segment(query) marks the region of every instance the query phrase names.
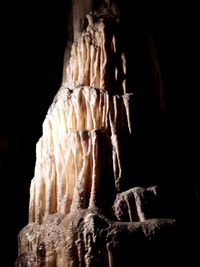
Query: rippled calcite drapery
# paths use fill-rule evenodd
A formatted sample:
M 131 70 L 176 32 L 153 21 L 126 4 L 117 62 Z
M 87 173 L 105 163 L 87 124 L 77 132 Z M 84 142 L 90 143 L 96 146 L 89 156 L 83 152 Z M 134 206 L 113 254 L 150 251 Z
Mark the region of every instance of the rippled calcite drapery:
M 174 220 L 146 220 L 154 215 L 146 213 L 143 203 L 146 193 L 150 192 L 155 198 L 157 191 L 156 187 L 144 189 L 137 187 L 121 193 L 121 181 L 125 179 L 121 152 L 122 140 L 133 135 L 130 107 L 134 94 L 128 91 L 126 80 L 126 54 L 121 47 L 119 36 L 116 30 L 118 23 L 115 16 L 107 11 L 98 16 L 93 14 L 87 15 L 88 24 L 77 39 L 68 47 L 65 55 L 64 76 L 62 85 L 54 99 L 53 103 L 49 109 L 43 124 L 43 134 L 36 146 L 36 163 L 34 177 L 31 182 L 29 212 L 29 224 L 19 233 L 19 257 L 15 266 L 76 267 L 80 266 L 111 267 L 119 266 L 116 262 L 116 256 L 113 250 L 121 240 L 118 236 L 118 232 L 131 233 L 139 232 L 143 239 L 149 239 L 164 225 L 170 228 L 174 225 Z M 131 241 L 127 237 L 127 243 Z
M 125 79 L 126 69 L 125 56 L 123 52 L 119 55 L 116 42 L 116 38 L 114 34 L 110 34 L 106 37 L 106 25 L 101 18 L 94 23 L 91 15 L 87 15 L 89 24 L 78 40 L 72 44 L 71 50 L 66 69 L 66 74 L 67 80 L 63 84 L 54 100 L 54 102 L 50 108 L 43 124 L 43 135 L 37 144 L 36 153 L 37 158 L 35 170 L 35 176 L 31 183 L 30 202 L 30 221 L 42 222 L 45 215 L 57 212 L 67 214 L 70 210 L 80 208 L 90 208 L 95 207 L 99 191 L 99 183 L 101 183 L 101 176 L 106 175 L 102 170 L 110 168 L 110 166 L 106 166 L 108 160 L 103 155 L 107 155 L 112 161 L 113 182 L 119 192 L 119 185 L 122 174 L 122 170 L 120 160 L 118 133 L 126 132 L 131 134 L 131 122 L 129 110 L 129 102 L 133 94 L 126 92 L 126 83 Z M 118 87 L 108 88 L 110 75 Z M 115 59 L 115 63 L 109 60 L 109 53 Z M 107 72 L 113 72 L 114 78 Z M 116 94 L 115 90 L 122 94 Z M 112 88 L 113 92 L 109 92 Z

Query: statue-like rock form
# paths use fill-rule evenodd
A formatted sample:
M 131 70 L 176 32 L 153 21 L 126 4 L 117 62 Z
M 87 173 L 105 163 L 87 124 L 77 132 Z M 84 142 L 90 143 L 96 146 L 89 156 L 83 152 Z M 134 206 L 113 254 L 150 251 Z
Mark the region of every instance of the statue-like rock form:
M 144 221 L 147 219 L 151 218 L 155 218 L 157 212 L 153 212 L 155 208 L 151 205 L 155 203 L 155 199 L 157 194 L 157 190 L 156 185 L 152 187 L 147 188 L 135 187 L 130 189 L 124 192 L 117 194 L 115 202 L 113 207 L 115 216 L 116 216 L 119 221 Z
M 134 95 L 127 86 L 126 73 L 127 69 L 126 60 L 126 51 L 122 49 L 120 42 L 120 29 L 116 9 L 106 9 L 98 13 L 91 13 L 86 16 L 88 22 L 83 31 L 74 38 L 74 42 L 68 47 L 65 55 L 64 74 L 63 82 L 47 114 L 43 124 L 43 134 L 37 144 L 35 173 L 30 188 L 29 223 L 19 234 L 19 256 L 15 266 L 44 267 L 107 266 L 111 267 L 120 266 L 117 259 L 118 255 L 115 251 L 127 238 L 127 245 L 136 242 L 155 239 L 162 234 L 161 229 L 173 229 L 175 221 L 164 219 L 150 219 L 147 207 L 148 195 L 156 197 L 156 187 L 145 188 L 136 187 L 123 192 L 123 180 L 127 179 L 125 175 L 126 161 L 131 160 L 130 155 L 122 152 L 124 140 L 133 138 L 131 107 Z

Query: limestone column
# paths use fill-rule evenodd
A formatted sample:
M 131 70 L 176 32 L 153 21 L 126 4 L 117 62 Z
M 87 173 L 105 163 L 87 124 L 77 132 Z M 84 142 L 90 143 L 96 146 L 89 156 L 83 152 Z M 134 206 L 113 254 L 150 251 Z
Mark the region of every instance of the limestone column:
M 118 1 L 112 1 L 72 0 L 69 5 L 68 15 L 69 19 L 69 40 L 64 57 L 63 81 L 47 113 L 42 126 L 43 133 L 36 146 L 36 160 L 34 176 L 30 186 L 29 223 L 19 232 L 19 257 L 16 262 L 16 266 L 45 267 L 74 267 L 78 266 L 113 267 L 122 266 L 123 262 L 118 261 L 119 253 L 124 258 L 124 240 L 129 247 L 134 243 L 150 241 L 155 234 L 164 238 L 169 229 L 173 229 L 175 221 L 171 219 L 157 219 L 156 209 L 152 204 L 156 203 L 158 192 L 157 186 L 140 187 L 132 170 L 136 167 L 131 155 L 135 153 L 132 149 L 134 141 L 134 106 L 136 95 L 131 76 L 131 61 L 128 43 L 128 34 L 123 31 L 130 31 L 123 28 L 125 21 Z M 159 84 L 161 91 L 156 88 L 159 92 L 162 106 L 163 102 L 162 88 L 160 79 Z M 160 75 L 156 62 L 157 75 Z M 168 229 L 163 231 L 159 229 Z

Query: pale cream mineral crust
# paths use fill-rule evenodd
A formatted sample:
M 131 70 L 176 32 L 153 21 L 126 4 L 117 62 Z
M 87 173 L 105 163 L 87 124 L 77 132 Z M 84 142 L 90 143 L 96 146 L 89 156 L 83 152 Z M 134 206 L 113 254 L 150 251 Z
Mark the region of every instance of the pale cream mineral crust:
M 144 206 L 146 192 L 150 192 L 156 198 L 156 187 L 146 188 L 148 189 L 134 188 L 122 193 L 120 188 L 121 180 L 125 179 L 123 170 L 120 147 L 122 139 L 133 135 L 131 114 L 130 109 L 134 94 L 128 91 L 126 79 L 126 54 L 121 47 L 119 39 L 109 26 L 111 22 L 107 23 L 107 16 L 98 18 L 90 14 L 87 16 L 88 26 L 68 48 L 65 54 L 65 59 L 62 84 L 47 114 L 43 124 L 43 134 L 36 146 L 36 161 L 34 177 L 31 181 L 29 211 L 29 224 L 19 233 L 19 257 L 16 263 L 18 267 L 26 266 L 33 267 L 76 267 L 80 266 L 87 267 L 115 267 L 115 256 L 112 249 L 120 240 L 114 243 L 119 231 L 134 233 L 139 232 L 147 239 L 163 226 L 170 227 L 174 225 L 174 220 L 146 220 L 154 217 L 146 214 Z M 104 198 L 113 200 L 106 209 L 111 211 L 109 220 L 104 213 Z M 128 212 L 128 217 L 124 216 Z M 126 222 L 122 221 L 126 217 Z M 112 23 L 116 23 L 114 19 Z
M 119 61 L 112 65 L 108 59 L 110 51 L 113 55 L 118 53 L 117 48 L 116 39 L 114 35 L 106 39 L 105 32 L 105 25 L 102 19 L 94 23 L 91 15 L 87 15 L 89 24 L 78 40 L 71 45 L 71 52 L 66 64 L 66 80 L 64 79 L 62 85 L 49 110 L 43 124 L 43 135 L 37 144 L 36 151 L 36 162 L 34 178 L 31 183 L 30 198 L 29 221 L 42 222 L 45 215 L 58 212 L 65 215 L 73 209 L 82 208 L 90 208 L 96 206 L 96 197 L 101 180 L 100 173 L 103 174 L 101 169 L 105 167 L 106 161 L 101 154 L 102 147 L 107 146 L 111 146 L 111 150 L 107 149 L 107 157 L 112 159 L 113 179 L 113 184 L 118 185 L 122 175 L 119 146 L 118 133 L 126 132 L 131 134 L 131 122 L 129 108 L 129 102 L 133 94 L 126 93 L 125 80 L 121 80 L 121 94 L 110 94 L 105 82 L 108 68 L 111 67 L 115 70 L 114 76 L 114 80 L 118 81 L 118 67 L 126 73 L 126 60 L 123 52 L 119 58 Z

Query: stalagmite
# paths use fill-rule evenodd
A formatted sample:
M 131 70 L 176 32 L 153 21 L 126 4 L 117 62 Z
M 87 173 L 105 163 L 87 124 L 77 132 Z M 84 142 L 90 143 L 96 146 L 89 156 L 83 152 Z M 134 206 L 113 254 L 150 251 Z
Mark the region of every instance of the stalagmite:
M 127 69 L 126 51 L 122 49 L 118 31 L 118 21 L 109 0 L 109 9 L 104 9 L 99 13 L 91 12 L 85 16 L 88 22 L 84 29 L 75 35 L 73 42 L 66 50 L 64 67 L 63 82 L 48 111 L 43 124 L 43 134 L 36 146 L 36 162 L 34 176 L 31 182 L 29 209 L 29 223 L 19 234 L 19 256 L 16 262 L 16 266 L 53 267 L 100 266 L 115 267 L 116 259 L 115 249 L 121 241 L 113 241 L 118 238 L 118 232 L 129 232 L 133 234 L 138 231 L 145 239 L 150 239 L 151 234 L 163 227 L 173 227 L 175 221 L 165 219 L 151 220 L 155 214 L 149 215 L 146 206 L 146 194 L 150 193 L 156 197 L 156 187 L 143 188 L 139 187 L 129 188 L 124 193 L 122 185 L 126 179 L 126 161 L 131 160 L 129 155 L 122 154 L 121 150 L 124 140 L 134 138 L 132 107 L 135 95 L 127 85 L 126 77 Z

